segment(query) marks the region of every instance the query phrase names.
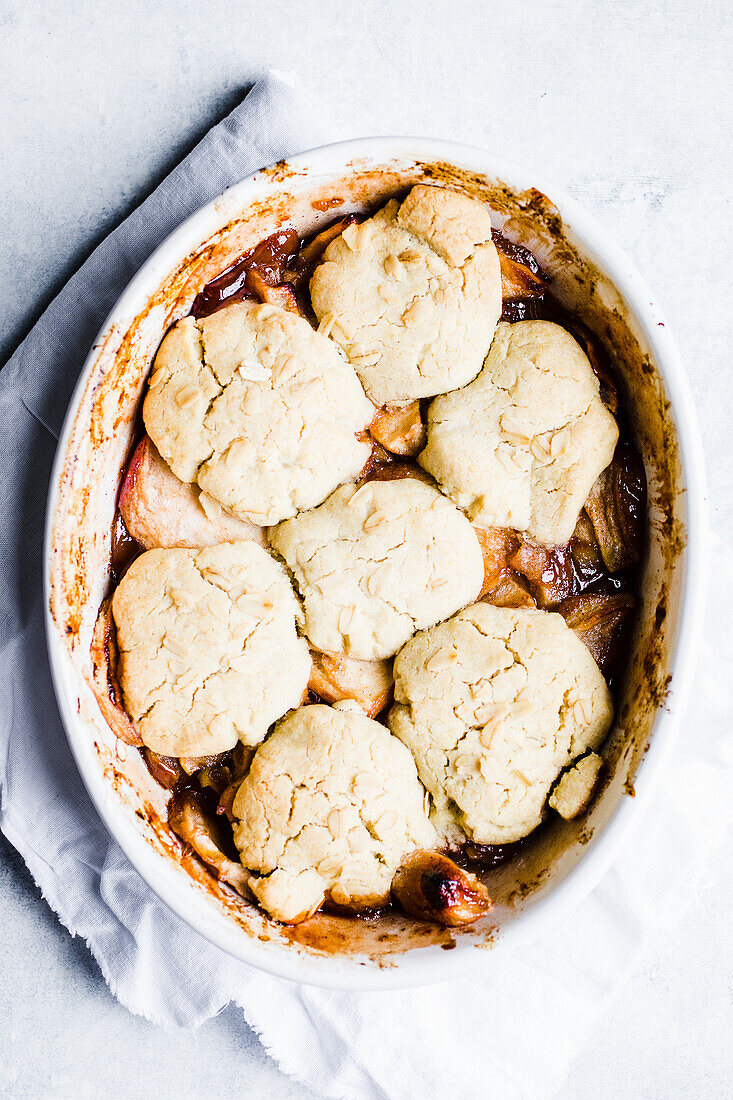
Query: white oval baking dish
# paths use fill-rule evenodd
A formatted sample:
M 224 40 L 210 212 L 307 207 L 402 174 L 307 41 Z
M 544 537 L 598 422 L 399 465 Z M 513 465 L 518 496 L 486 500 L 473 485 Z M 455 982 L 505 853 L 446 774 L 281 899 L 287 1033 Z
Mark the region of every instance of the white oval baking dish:
M 491 965 L 495 958 L 547 929 L 593 888 L 613 858 L 627 829 L 641 818 L 657 774 L 664 765 L 689 689 L 702 613 L 705 486 L 699 434 L 685 374 L 666 323 L 638 272 L 605 232 L 575 201 L 532 174 L 474 148 L 423 139 L 372 138 L 323 147 L 262 171 L 232 187 L 183 223 L 142 267 L 112 311 L 81 372 L 59 442 L 49 493 L 46 530 L 46 600 L 49 655 L 61 714 L 81 775 L 104 822 L 140 874 L 172 910 L 223 950 L 250 964 L 288 978 L 331 987 L 366 989 L 422 984 Z M 650 518 L 642 600 L 628 675 L 608 752 L 610 779 L 584 820 L 555 823 L 521 859 L 496 872 L 491 888 L 497 903 L 489 918 L 464 930 L 428 928 L 393 915 L 379 924 L 320 915 L 293 930 L 278 926 L 213 882 L 181 849 L 165 828 L 165 793 L 152 781 L 137 752 L 114 740 L 88 687 L 90 633 L 108 580 L 110 531 L 121 470 L 128 450 L 145 375 L 164 331 L 189 309 L 197 290 L 250 246 L 286 224 L 310 233 L 345 210 L 369 208 L 420 179 L 464 188 L 490 204 L 499 228 L 532 248 L 553 278 L 553 291 L 613 346 L 637 443 L 644 457 L 649 485 Z

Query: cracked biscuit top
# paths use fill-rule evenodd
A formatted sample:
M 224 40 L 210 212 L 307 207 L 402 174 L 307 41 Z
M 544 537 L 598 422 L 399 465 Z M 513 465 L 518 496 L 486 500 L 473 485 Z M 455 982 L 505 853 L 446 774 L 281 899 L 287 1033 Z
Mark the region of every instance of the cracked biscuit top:
M 592 655 L 559 615 L 537 610 L 516 610 L 480 603 L 461 611 L 448 621 L 416 635 L 400 652 L 394 662 L 395 702 L 388 719 L 390 730 L 412 750 L 421 780 L 433 798 L 435 824 L 448 843 L 459 844 L 467 837 L 476 843 L 493 845 L 513 842 L 529 834 L 542 820 L 547 795 L 562 769 L 587 750 L 599 747 L 612 724 L 612 698 Z
M 547 321 L 527 321 L 499 325 L 481 374 L 468 386 L 434 399 L 428 411 L 428 443 L 418 460 L 449 496 L 480 526 L 513 527 L 548 545 L 568 542 L 584 503 L 596 478 L 611 462 L 618 437 L 618 425 L 601 400 L 598 381 L 584 352 L 565 328 Z
M 405 855 L 417 848 L 433 847 L 437 838 L 424 809 L 425 796 L 409 751 L 382 726 L 360 713 L 311 704 L 284 718 L 257 752 L 233 802 L 234 836 L 244 866 L 259 875 L 248 884 L 264 909 L 276 919 L 291 922 L 306 918 L 327 899 L 338 905 L 360 910 L 387 902 L 393 875 Z
M 310 282 L 311 301 L 322 331 L 328 332 L 346 353 L 375 405 L 397 404 L 441 393 L 466 384 L 479 373 L 503 307 L 498 255 L 492 239 L 489 209 L 463 193 L 419 183 L 401 204 L 394 199 L 369 220 L 349 227 L 328 246 Z
M 264 549 L 251 542 L 235 542 L 195 551 L 186 549 L 156 549 L 144 553 L 134 561 L 117 588 L 112 603 L 119 653 L 119 677 L 127 710 L 145 746 L 160 754 L 177 757 L 216 754 L 233 748 L 239 739 L 248 746 L 259 744 L 271 724 L 303 699 L 312 666 L 305 640 L 296 637 L 297 603 L 284 570 Z
M 482 553 L 476 534 L 465 516 L 437 490 L 412 478 L 392 481 L 372 481 L 359 487 L 344 486 L 334 492 L 320 507 L 286 521 L 269 533 L 272 546 L 286 561 L 304 601 L 306 634 L 316 648 L 368 660 L 385 658 L 394 654 L 415 631 L 438 622 L 477 598 L 483 581 Z
M 357 476 L 370 454 L 370 445 L 356 437 L 375 415 L 355 373 L 331 341 L 315 332 L 305 319 L 275 306 L 245 302 L 232 305 L 200 321 L 186 316 L 168 332 L 157 353 L 143 410 L 146 430 L 176 476 L 186 482 L 197 482 L 201 489 L 237 517 L 262 525 L 272 524 L 321 502 L 336 486 Z

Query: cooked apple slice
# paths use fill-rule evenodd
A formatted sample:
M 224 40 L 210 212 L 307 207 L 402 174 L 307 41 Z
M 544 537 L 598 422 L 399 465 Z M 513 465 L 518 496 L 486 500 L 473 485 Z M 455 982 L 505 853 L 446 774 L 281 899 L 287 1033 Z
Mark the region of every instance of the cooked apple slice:
M 582 588 L 586 588 L 595 583 L 602 580 L 607 574 L 598 544 L 593 526 L 587 512 L 582 510 L 569 544 L 578 581 Z
M 252 269 L 247 273 L 245 284 L 248 290 L 262 303 L 275 305 L 287 311 L 299 314 L 301 313 L 295 293 L 291 285 L 287 283 L 283 283 L 271 285 L 266 282 L 259 270 Z
M 474 526 L 474 530 L 477 536 L 482 552 L 484 564 L 484 579 L 479 599 L 490 591 L 496 588 L 500 581 L 510 574 L 509 559 L 515 554 L 519 540 L 515 532 L 504 528 L 487 528 Z
M 573 559 L 569 544 L 556 547 L 543 546 L 526 537 L 521 537 L 521 541 L 518 549 L 509 560 L 510 567 L 527 579 L 540 608 L 551 609 L 574 592 L 575 583 Z
M 188 776 L 192 776 L 200 772 L 205 769 L 210 769 L 222 761 L 227 757 L 228 753 L 221 753 L 212 755 L 195 757 L 180 757 L 179 760 L 181 768 Z
M 486 886 L 473 874 L 461 868 L 446 856 L 433 852 L 419 851 L 408 858 L 397 871 L 392 882 L 392 894 L 405 912 L 417 919 L 454 927 L 473 923 L 489 911 L 492 905 Z
M 626 444 L 619 444 L 612 462 L 601 474 L 594 484 L 585 505 L 585 509 L 592 523 L 603 559 L 609 571 L 615 573 L 638 562 L 641 556 L 643 539 L 643 521 L 646 503 L 646 481 L 643 463 L 638 453 Z
M 226 765 L 205 769 L 197 776 L 200 787 L 212 789 L 218 798 L 217 813 L 225 816 L 231 824 L 234 819 L 232 809 L 234 799 L 255 755 L 256 747 L 246 747 L 240 741 L 232 752 Z
M 415 401 L 403 407 L 394 407 L 386 406 L 380 409 L 369 427 L 370 435 L 390 453 L 403 457 L 411 457 L 416 455 L 424 448 L 426 441 L 426 430 L 420 415 L 420 403 Z
M 200 757 L 183 757 L 179 758 L 166 756 L 156 753 L 145 746 L 142 751 L 149 770 L 158 783 L 167 789 L 173 789 L 178 782 L 186 776 L 196 776 L 200 786 L 214 786 L 214 778 L 224 777 L 220 781 L 223 788 L 229 780 L 228 775 L 229 771 L 228 764 L 231 757 L 231 753 Z
M 563 601 L 556 609 L 564 617 L 567 624 L 586 645 L 594 657 L 600 669 L 604 672 L 613 663 L 615 644 L 621 624 L 632 610 L 635 604 L 634 596 L 627 592 L 617 593 L 588 593 L 572 597 Z
M 297 257 L 295 263 L 296 272 L 304 278 L 309 279 L 315 267 L 320 261 L 328 244 L 343 232 L 348 226 L 357 223 L 357 215 L 350 214 L 343 217 L 317 235 L 303 248 Z
M 199 857 L 215 874 L 217 878 L 227 883 L 244 896 L 248 896 L 247 886 L 251 875 L 241 864 L 229 858 L 224 851 L 222 838 L 217 835 L 219 823 L 214 816 L 207 814 L 201 794 L 190 788 L 184 788 L 174 793 L 169 804 L 168 819 L 170 827 Z
M 111 612 L 111 600 L 105 600 L 101 607 L 94 627 L 90 652 L 92 667 L 90 684 L 103 716 L 114 734 L 128 745 L 140 747 L 142 742 L 122 702 L 122 693 L 117 677 L 118 650 L 117 645 L 116 632 Z
M 178 480 L 161 457 L 149 437 L 145 435 L 136 449 L 128 466 L 120 493 L 119 507 L 128 531 L 145 549 L 186 547 L 200 549 L 227 541 L 250 540 L 265 544 L 263 528 L 228 515 L 217 502 L 194 487 Z
M 433 478 L 415 462 L 408 458 L 399 458 L 388 451 L 378 442 L 374 441 L 372 445 L 372 452 L 359 475 L 358 482 L 397 480 L 410 477 L 429 485 L 436 486 Z
M 562 773 L 548 800 L 549 806 L 565 819 L 570 820 L 578 816 L 587 809 L 595 791 L 603 766 L 603 758 L 593 751 L 574 762 L 572 766 Z
M 514 243 L 497 230 L 492 230 L 492 238 L 497 250 L 499 259 L 502 285 L 502 297 L 506 299 L 542 296 L 548 288 L 549 280 L 542 270 L 533 253 L 525 247 Z
M 329 704 L 344 700 L 355 700 L 371 719 L 375 717 L 390 703 L 394 685 L 391 660 L 367 661 L 354 659 L 343 655 L 310 649 L 313 662 L 308 688 Z
M 166 789 L 171 790 L 183 776 L 183 771 L 177 758 L 160 755 L 144 746 L 142 753 L 150 773 L 157 782 Z
M 282 282 L 284 269 L 291 263 L 299 248 L 299 236 L 293 228 L 283 228 L 266 238 L 242 256 L 226 270 L 206 284 L 193 301 L 191 313 L 197 319 L 208 317 L 222 308 L 256 295 L 248 280 L 252 272 L 266 271 L 273 284 Z

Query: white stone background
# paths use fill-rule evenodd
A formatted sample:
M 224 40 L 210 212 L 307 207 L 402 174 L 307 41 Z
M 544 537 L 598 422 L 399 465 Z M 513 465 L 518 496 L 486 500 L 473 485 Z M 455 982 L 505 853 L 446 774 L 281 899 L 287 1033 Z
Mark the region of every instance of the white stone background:
M 0 223 L 0 357 L 4 359 L 73 270 L 268 67 L 295 69 L 343 120 L 351 136 L 388 132 L 445 137 L 483 146 L 555 179 L 591 210 L 634 258 L 667 312 L 687 363 L 706 445 L 713 525 L 724 538 L 733 538 L 731 435 L 731 168 L 733 19 L 726 0 L 264 0 L 0 0 L 0 117 L 2 124 Z M 278 1099 L 312 1095 L 282 1076 L 235 1011 L 227 1011 L 194 1033 L 167 1034 L 130 1015 L 113 1000 L 83 943 L 70 938 L 44 903 L 17 855 L 0 836 L 0 1095 L 14 1097 L 199 1098 L 227 1094 Z M 730 842 L 709 866 L 690 906 L 660 932 L 646 958 L 606 1010 L 604 1023 L 572 1069 L 561 1099 L 733 1097 L 733 956 Z

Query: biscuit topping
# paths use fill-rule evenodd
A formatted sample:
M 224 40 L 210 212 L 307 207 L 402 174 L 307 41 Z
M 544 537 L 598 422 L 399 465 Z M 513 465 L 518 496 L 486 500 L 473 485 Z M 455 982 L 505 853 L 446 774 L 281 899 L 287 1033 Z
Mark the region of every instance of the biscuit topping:
M 619 434 L 616 422 L 601 400 L 599 383 L 584 352 L 565 329 L 546 320 L 500 324 L 481 373 L 469 386 L 434 399 L 428 411 L 428 445 L 418 458 L 421 465 L 434 476 L 443 490 L 481 526 L 511 527 L 551 546 L 569 541 L 584 503 L 598 475 L 610 464 Z
M 477 597 L 483 582 L 483 557 L 476 534 L 464 515 L 434 489 L 410 478 L 398 481 L 370 482 L 359 488 L 345 486 L 333 493 L 320 507 L 277 526 L 271 533 L 271 544 L 286 561 L 304 601 L 307 635 L 316 648 L 365 660 L 388 658 L 417 630 L 441 620 Z
M 492 242 L 489 209 L 466 195 L 449 189 L 418 184 L 401 204 L 393 200 L 372 218 L 353 227 L 330 243 L 309 284 L 313 309 L 324 328 L 350 358 L 370 398 L 379 406 L 401 404 L 463 386 L 477 375 L 488 349 L 501 312 L 501 276 L 496 248 Z
M 185 482 L 196 482 L 205 493 L 235 516 L 259 525 L 269 525 L 319 503 L 338 485 L 357 476 L 370 454 L 369 443 L 357 438 L 375 414 L 352 368 L 325 336 L 315 332 L 304 318 L 274 306 L 248 302 L 233 304 L 197 322 L 191 316 L 178 322 L 163 340 L 155 360 L 156 385 L 146 396 L 143 412 L 147 431 L 176 476 Z

